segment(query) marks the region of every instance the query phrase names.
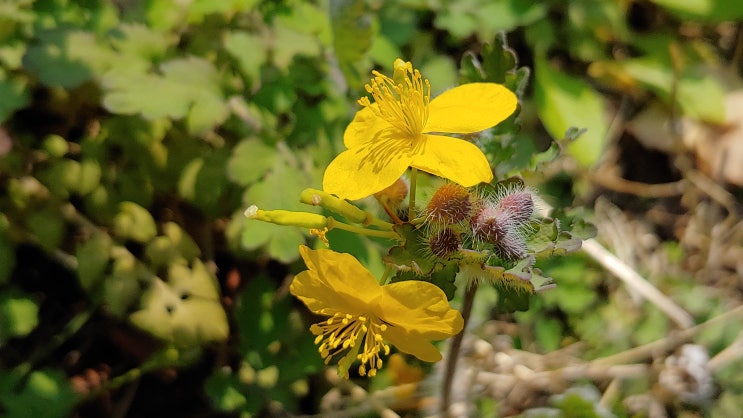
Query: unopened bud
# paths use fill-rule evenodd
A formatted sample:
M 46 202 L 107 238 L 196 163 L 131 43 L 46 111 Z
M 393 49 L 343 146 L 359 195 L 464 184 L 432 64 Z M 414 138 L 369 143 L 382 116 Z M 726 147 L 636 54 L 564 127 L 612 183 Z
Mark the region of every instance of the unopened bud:
M 381 191 L 374 194 L 375 198 L 384 206 L 392 210 L 396 211 L 405 200 L 408 194 L 409 188 L 408 183 L 402 178 L 400 178 L 391 185 Z
M 441 258 L 446 258 L 460 249 L 462 242 L 460 235 L 449 228 L 445 228 L 433 234 L 429 239 L 428 245 L 434 255 Z
M 282 210 L 269 210 L 267 211 L 259 209 L 254 204 L 244 211 L 244 215 L 248 218 L 268 222 L 280 225 L 295 226 L 314 229 L 322 229 L 327 227 L 328 221 L 327 217 L 317 214 L 305 212 L 298 212 Z
M 449 183 L 439 188 L 433 195 L 426 208 L 426 217 L 430 222 L 448 225 L 453 225 L 464 221 L 469 218 L 472 207 L 472 203 L 470 200 L 470 195 L 466 188 L 454 183 Z

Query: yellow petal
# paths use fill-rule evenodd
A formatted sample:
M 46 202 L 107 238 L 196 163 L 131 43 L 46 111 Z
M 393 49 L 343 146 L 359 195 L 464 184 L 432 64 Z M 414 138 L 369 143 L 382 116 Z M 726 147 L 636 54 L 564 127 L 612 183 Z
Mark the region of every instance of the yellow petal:
M 483 182 L 490 182 L 493 178 L 492 171 L 486 157 L 478 147 L 473 144 L 463 140 L 439 135 L 426 135 L 425 145 L 420 153 L 415 155 L 410 165 L 423 171 L 448 179 L 465 187 L 471 187 Z
M 438 349 L 428 340 L 420 336 L 398 327 L 388 326 L 387 331 L 383 334 L 383 338 L 398 349 L 403 352 L 413 355 L 422 361 L 431 362 L 436 362 L 442 359 L 442 356 Z
M 517 97 L 504 86 L 493 83 L 468 83 L 446 91 L 432 100 L 428 106 L 429 114 L 428 119 L 423 132 L 462 133 L 470 133 L 482 131 L 496 125 L 508 117 L 515 111 L 517 104 Z
M 379 299 L 376 314 L 383 319 L 393 327 L 407 330 L 429 340 L 438 340 L 450 337 L 460 332 L 463 326 L 463 319 L 459 311 L 452 309 L 443 291 L 433 284 L 426 282 L 411 280 L 391 284 L 381 287 L 385 297 Z
M 382 139 L 368 142 L 361 146 L 347 150 L 338 155 L 326 168 L 323 179 L 323 188 L 325 192 L 333 194 L 345 199 L 354 200 L 367 197 L 387 188 L 400 178 L 410 165 L 412 158 L 409 141 L 401 139 Z
M 391 128 L 391 125 L 384 119 L 377 116 L 370 107 L 375 108 L 379 107 L 376 103 L 372 103 L 369 107 L 365 107 L 359 110 L 347 127 L 344 133 L 344 145 L 350 149 L 361 145 L 376 137 L 385 130 Z
M 338 312 L 350 314 L 363 314 L 367 312 L 367 305 L 382 293 L 381 288 L 374 277 L 350 254 L 336 252 L 324 249 L 312 250 L 305 246 L 300 246 L 300 253 L 308 268 L 294 277 L 290 286 L 290 292 L 305 303 L 311 311 L 328 315 Z

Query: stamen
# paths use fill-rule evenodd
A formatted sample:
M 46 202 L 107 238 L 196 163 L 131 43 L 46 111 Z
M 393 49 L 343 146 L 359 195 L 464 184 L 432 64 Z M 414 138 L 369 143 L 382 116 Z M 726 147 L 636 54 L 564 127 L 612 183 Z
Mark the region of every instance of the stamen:
M 428 80 L 423 80 L 419 71 L 412 68 L 412 64 L 411 65 L 396 66 L 394 80 L 376 71 L 371 72 L 374 76 L 369 83 L 365 85 L 366 91 L 372 95 L 377 106 L 371 106 L 370 100 L 365 97 L 358 100 L 359 104 L 370 109 L 379 117 L 384 119 L 398 130 L 404 132 L 409 136 L 415 138 L 422 133 L 428 117 L 428 105 L 430 101 L 430 84 Z

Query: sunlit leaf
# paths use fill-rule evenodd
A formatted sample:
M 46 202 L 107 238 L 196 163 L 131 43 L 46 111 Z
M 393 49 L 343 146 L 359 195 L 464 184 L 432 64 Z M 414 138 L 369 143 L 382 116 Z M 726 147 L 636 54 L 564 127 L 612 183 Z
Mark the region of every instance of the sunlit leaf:
M 589 167 L 598 162 L 604 151 L 607 139 L 608 124 L 604 100 L 597 92 L 584 81 L 580 79 L 554 69 L 544 57 L 538 57 L 535 63 L 535 74 L 534 99 L 537 111 L 546 129 L 555 140 L 562 139 L 566 132 L 572 127 L 586 128 L 586 132 L 575 141 L 569 144 L 568 149 L 571 155 L 584 166 Z
M 103 104 L 111 112 L 123 114 L 140 114 L 149 119 L 168 117 L 176 119 L 186 118 L 190 132 L 197 135 L 202 134 L 224 120 L 228 114 L 228 108 L 221 91 L 219 74 L 212 64 L 202 58 L 194 57 L 176 59 L 163 63 L 160 68 L 161 74 L 148 73 L 135 71 L 110 71 L 103 78 L 104 93 Z
M 133 202 L 122 202 L 119 206 L 119 211 L 114 220 L 114 230 L 117 236 L 126 239 L 131 239 L 140 242 L 146 242 L 153 238 L 157 232 L 154 220 L 150 212 Z
M 171 265 L 168 271 L 168 282 L 156 278 L 142 296 L 140 309 L 129 316 L 130 321 L 138 327 L 177 346 L 197 346 L 226 339 L 229 331 L 226 315 L 219 298 L 218 285 L 214 276 L 210 274 L 200 260 L 195 259 L 190 267 L 184 264 L 178 263 Z
M 237 60 L 240 69 L 243 73 L 253 85 L 260 79 L 260 70 L 262 65 L 264 65 L 267 57 L 266 41 L 258 35 L 240 31 L 231 31 L 225 36 L 224 43 L 225 49 Z
M 736 21 L 743 17 L 743 3 L 734 1 L 720 0 L 652 0 L 652 2 L 669 10 L 681 18 L 706 22 Z

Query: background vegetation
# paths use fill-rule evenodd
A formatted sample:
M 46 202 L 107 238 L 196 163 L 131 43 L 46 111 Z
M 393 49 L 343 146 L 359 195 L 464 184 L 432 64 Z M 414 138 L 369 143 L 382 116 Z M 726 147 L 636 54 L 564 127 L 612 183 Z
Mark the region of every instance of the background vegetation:
M 539 266 L 553 277 L 557 288 L 532 297 L 527 311 L 504 314 L 492 308 L 498 295 L 490 288 L 479 292 L 460 364 L 455 401 L 475 415 L 580 416 L 739 416 L 743 398 L 743 333 L 743 225 L 740 221 L 743 178 L 742 3 L 719 0 L 600 1 L 428 0 L 210 1 L 7 0 L 0 3 L 0 273 L 0 414 L 7 417 L 283 416 L 334 412 L 337 416 L 424 415 L 436 395 L 437 370 L 395 354 L 377 379 L 340 381 L 322 363 L 309 334 L 305 308 L 287 295 L 288 278 L 304 268 L 298 261 L 298 244 L 310 241 L 306 231 L 246 220 L 241 213 L 250 203 L 269 208 L 312 210 L 297 203 L 301 189 L 320 186 L 324 166 L 342 149 L 342 134 L 372 69 L 388 70 L 397 56 L 412 61 L 439 92 L 471 76 L 472 61 L 495 66 L 487 58 L 503 40 L 518 59 L 521 105 L 517 131 L 496 153 L 506 162 L 495 168 L 499 179 L 533 162 L 536 154 L 550 157 L 525 179 L 555 208 L 576 208 L 599 229 L 597 239 L 585 242 L 583 251 Z M 375 272 L 383 268 L 376 244 L 331 231 L 336 251 L 352 251 Z M 552 140 L 561 140 L 572 126 L 587 130 L 554 158 Z

